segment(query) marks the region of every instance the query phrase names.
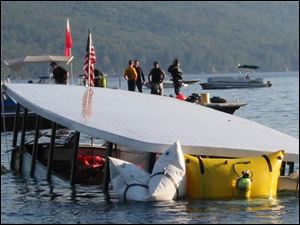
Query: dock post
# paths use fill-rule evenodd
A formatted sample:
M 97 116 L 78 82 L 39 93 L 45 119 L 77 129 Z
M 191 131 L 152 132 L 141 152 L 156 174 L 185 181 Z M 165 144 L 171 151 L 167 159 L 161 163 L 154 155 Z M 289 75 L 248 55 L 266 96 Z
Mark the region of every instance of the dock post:
M 296 163 L 292 162 L 287 162 L 287 163 L 289 166 L 289 170 L 288 175 L 292 174 L 294 171 L 294 164 Z
M 49 152 L 47 166 L 47 180 L 50 181 L 51 179 L 52 167 L 52 163 L 54 148 L 55 143 L 56 129 L 56 123 L 54 122 L 52 122 L 52 128 L 51 139 L 49 148 Z
M 151 152 L 152 153 L 149 153 L 148 169 L 148 172 L 151 173 L 152 173 L 153 168 L 156 160 L 156 153 Z
M 108 142 L 107 145 L 107 151 L 105 163 L 104 174 L 104 178 L 103 191 L 104 193 L 108 193 L 109 185 L 110 176 L 109 165 L 109 158 L 107 157 L 112 156 L 113 144 L 114 143 Z
M 74 146 L 72 147 L 74 147 L 74 151 L 71 167 L 71 178 L 70 176 L 71 185 L 74 185 L 75 181 L 76 173 L 77 159 L 78 151 L 80 136 L 80 132 L 76 131 L 75 134 Z
M 39 133 L 40 123 L 41 117 L 38 115 L 37 114 L 35 128 L 35 132 L 34 143 L 32 151 L 32 158 L 30 170 L 30 176 L 33 177 L 35 172 L 35 167 L 36 161 L 38 150 L 38 145 Z
M 18 102 L 16 106 L 16 111 L 14 121 L 13 130 L 13 134 L 12 147 L 15 147 L 17 143 L 18 134 L 19 128 L 19 122 L 18 124 L 19 120 L 20 109 L 20 105 Z
M 20 105 L 18 102 L 16 106 L 16 111 L 14 120 L 13 131 L 13 136 L 12 145 L 13 149 L 11 154 L 11 158 L 10 165 L 11 170 L 15 170 L 16 151 L 16 147 L 15 149 L 17 143 L 19 127 L 19 119 L 20 109 Z
M 23 157 L 25 150 L 25 142 L 26 126 L 26 122 L 27 118 L 28 110 L 27 108 L 24 108 L 24 112 L 22 124 L 21 141 L 19 151 L 18 150 L 19 154 L 19 163 L 18 172 L 22 172 L 23 161 Z
M 284 176 L 285 175 L 286 163 L 285 161 L 282 161 L 282 164 L 280 170 L 280 176 Z

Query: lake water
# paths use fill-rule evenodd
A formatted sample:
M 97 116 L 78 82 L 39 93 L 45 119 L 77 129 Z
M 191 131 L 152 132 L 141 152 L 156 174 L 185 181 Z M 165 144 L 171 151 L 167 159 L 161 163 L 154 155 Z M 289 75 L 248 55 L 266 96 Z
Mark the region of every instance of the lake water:
M 240 224 L 252 223 L 257 224 L 299 224 L 299 193 L 287 193 L 279 194 L 276 198 L 268 199 L 233 200 L 184 200 L 165 202 L 141 203 L 121 203 L 113 192 L 109 197 L 103 194 L 100 186 L 87 187 L 78 185 L 72 188 L 68 185 L 56 183 L 38 182 L 33 179 L 24 179 L 10 171 L 6 174 L 1 176 L 1 223 L 95 223 L 150 223 L 154 224 L 173 223 L 182 223 L 205 224 L 209 223 Z M 256 75 L 272 82 L 272 87 L 268 88 L 220 90 L 202 90 L 200 84 L 193 84 L 180 90 L 187 96 L 193 93 L 200 93 L 209 92 L 211 97 L 218 96 L 229 100 L 246 102 L 248 104 L 236 111 L 234 115 L 255 121 L 295 137 L 299 139 L 299 73 L 260 73 Z M 10 157 L 5 151 L 11 147 L 12 133 L 5 134 L 1 133 L 1 164 L 8 168 Z M 216 75 L 203 74 L 199 75 L 186 75 L 184 79 L 198 79 L 202 82 L 206 81 L 207 77 Z M 119 77 L 108 77 L 108 87 L 119 87 Z M 127 89 L 127 83 L 121 78 L 121 89 Z M 173 89 L 165 89 L 165 95 L 174 94 Z M 295 167 L 299 172 L 299 164 Z M 143 90 L 149 94 L 148 89 Z M 221 74 L 224 76 L 233 74 Z

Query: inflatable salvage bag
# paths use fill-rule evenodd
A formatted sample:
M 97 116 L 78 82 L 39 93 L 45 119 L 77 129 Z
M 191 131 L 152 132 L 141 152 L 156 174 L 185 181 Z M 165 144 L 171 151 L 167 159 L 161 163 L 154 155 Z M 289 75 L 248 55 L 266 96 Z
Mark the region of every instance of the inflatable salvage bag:
M 278 179 L 280 174 L 280 170 L 285 151 L 277 151 L 277 152 L 257 157 L 229 159 L 225 158 L 204 158 L 188 155 L 184 155 L 186 163 L 186 174 L 187 196 L 192 199 L 199 198 L 239 198 L 262 197 L 268 197 L 275 196 L 277 192 Z
M 148 183 L 150 175 L 147 171 L 131 163 L 115 158 L 109 157 L 109 162 L 111 182 L 114 190 L 118 195 L 120 200 L 124 201 L 128 200 L 141 201 L 146 201 L 150 198 L 149 193 L 148 187 Z
M 179 140 L 163 153 L 155 163 L 152 173 L 151 175 L 145 170 L 130 163 L 122 160 L 109 157 L 111 182 L 114 190 L 119 196 L 120 200 L 125 201 L 129 200 L 134 201 L 156 201 L 177 199 L 180 196 L 185 193 L 185 184 L 183 181 L 185 174 L 185 165 L 184 158 Z
M 151 176 L 148 183 L 150 196 L 151 196 L 152 200 L 169 200 L 176 199 L 176 200 L 180 197 L 185 194 L 184 175 L 185 177 L 185 162 L 184 157 L 179 141 L 178 141 L 163 153 L 155 163 Z

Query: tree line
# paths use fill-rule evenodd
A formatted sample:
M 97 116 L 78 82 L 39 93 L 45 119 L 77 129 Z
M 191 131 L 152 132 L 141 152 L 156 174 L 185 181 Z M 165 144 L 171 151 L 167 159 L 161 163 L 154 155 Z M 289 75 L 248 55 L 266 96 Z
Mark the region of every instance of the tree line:
M 174 58 L 180 59 L 184 73 L 189 74 L 236 72 L 237 63 L 244 64 L 255 64 L 261 67 L 261 71 L 299 71 L 299 2 L 180 2 L 119 2 L 81 2 L 49 2 L 19 2 L 1 1 L 1 52 L 2 60 L 20 57 L 28 55 L 62 55 L 64 51 L 64 45 L 66 18 L 69 17 L 73 41 L 74 73 L 78 75 L 83 73 L 83 64 L 88 33 L 88 29 L 91 28 L 97 59 L 96 67 L 108 74 L 115 75 L 122 73 L 129 59 L 139 59 L 145 71 L 150 71 L 153 61 L 158 60 L 163 68 L 167 68 Z M 21 76 L 27 77 L 38 76 L 46 71 L 45 65 L 25 67 Z M 1 63 L 1 74 L 7 74 L 11 72 Z

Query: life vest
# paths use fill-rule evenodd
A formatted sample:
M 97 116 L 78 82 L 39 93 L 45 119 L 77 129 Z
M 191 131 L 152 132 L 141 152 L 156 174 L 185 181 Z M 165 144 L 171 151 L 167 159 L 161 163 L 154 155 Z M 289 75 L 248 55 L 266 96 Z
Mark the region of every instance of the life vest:
M 96 155 L 79 155 L 78 157 L 78 161 L 79 161 L 81 166 L 84 168 L 99 168 L 103 167 L 105 163 L 105 159 L 103 157 Z

